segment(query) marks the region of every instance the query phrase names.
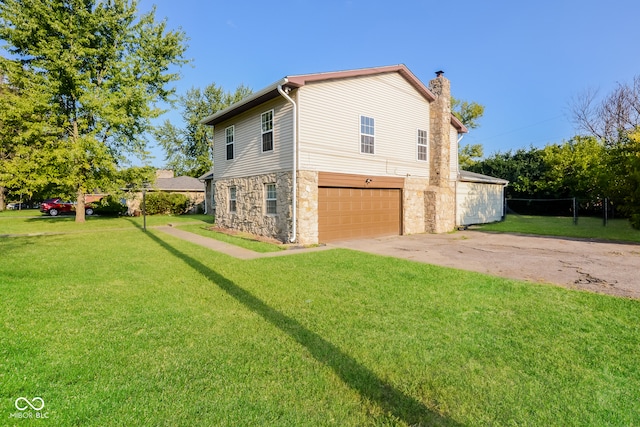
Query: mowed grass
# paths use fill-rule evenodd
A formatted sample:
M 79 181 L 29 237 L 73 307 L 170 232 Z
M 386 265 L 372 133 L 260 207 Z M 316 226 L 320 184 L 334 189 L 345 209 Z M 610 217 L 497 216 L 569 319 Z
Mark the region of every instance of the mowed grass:
M 566 217 L 528 216 L 524 215 L 507 215 L 505 221 L 496 223 L 482 225 L 473 227 L 484 231 L 507 232 L 530 234 L 606 240 L 636 242 L 640 243 L 640 230 L 633 229 L 628 219 L 619 219 L 609 220 L 604 227 L 602 218 L 586 217 L 580 217 L 576 226 L 572 218 Z
M 79 234 L 1 238 L 0 305 L 0 416 L 10 425 L 40 425 L 213 426 L 272 425 L 276 426 L 463 425 L 627 426 L 640 424 L 640 301 L 631 300 L 508 280 L 346 250 L 334 250 L 247 261 L 237 260 L 151 230 L 147 234 L 134 227 Z M 43 398 L 48 420 L 14 419 L 16 398 Z
M 131 229 L 142 228 L 144 223 L 144 217 L 119 217 L 97 216 L 86 216 L 86 223 L 75 223 L 75 215 L 67 214 L 54 217 L 42 214 L 37 210 L 22 210 L 0 211 L 0 236 L 10 234 L 61 233 L 71 233 L 111 229 Z M 204 215 L 181 215 L 177 216 L 165 215 L 147 215 L 145 224 L 149 227 L 171 224 L 183 224 L 192 223 L 204 225 L 211 225 L 214 220 L 214 216 Z

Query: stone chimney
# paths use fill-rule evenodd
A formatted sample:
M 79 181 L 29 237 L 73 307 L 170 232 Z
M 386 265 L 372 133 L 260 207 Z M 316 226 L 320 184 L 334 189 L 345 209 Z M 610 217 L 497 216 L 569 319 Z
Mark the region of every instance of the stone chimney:
M 425 193 L 425 231 L 435 233 L 449 232 L 455 228 L 456 203 L 455 196 L 455 183 L 450 180 L 450 167 L 451 143 L 450 139 L 451 119 L 451 105 L 450 82 L 443 76 L 444 72 L 438 71 L 435 79 L 430 81 L 429 88 L 437 98 L 430 105 L 430 114 L 429 149 L 430 163 L 429 186 Z
M 173 170 L 161 169 L 157 169 L 156 172 L 156 178 L 164 178 L 162 179 L 170 178 L 174 178 L 174 172 Z
M 431 80 L 429 84 L 429 88 L 437 98 L 430 106 L 430 185 L 444 187 L 449 185 L 450 151 L 451 147 L 450 136 L 451 106 L 450 83 L 448 79 L 443 76 L 444 71 L 437 71 L 435 79 Z

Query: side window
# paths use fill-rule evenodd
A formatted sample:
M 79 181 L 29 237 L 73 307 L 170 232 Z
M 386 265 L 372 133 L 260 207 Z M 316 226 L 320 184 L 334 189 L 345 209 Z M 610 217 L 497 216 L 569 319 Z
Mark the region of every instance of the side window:
M 364 116 L 360 116 L 360 147 L 361 153 L 370 154 L 374 154 L 375 127 L 375 123 L 373 118 Z
M 428 144 L 427 131 L 418 129 L 417 138 L 417 159 L 420 161 L 428 161 Z
M 276 187 L 275 183 L 265 184 L 265 193 L 266 207 L 265 205 L 266 214 L 271 215 L 275 215 L 277 212 L 277 204 Z
M 262 152 L 273 151 L 274 147 L 273 138 L 273 110 L 271 110 L 261 114 L 261 124 L 262 146 Z
M 236 213 L 236 188 L 235 186 L 233 187 L 229 187 L 229 212 L 232 213 Z
M 230 160 L 234 159 L 234 155 L 235 131 L 234 126 L 230 126 L 225 129 L 226 147 L 226 160 Z

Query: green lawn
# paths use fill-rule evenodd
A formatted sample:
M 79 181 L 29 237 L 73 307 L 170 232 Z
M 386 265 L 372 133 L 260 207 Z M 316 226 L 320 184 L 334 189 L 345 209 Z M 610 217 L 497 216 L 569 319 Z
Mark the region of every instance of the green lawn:
M 143 228 L 144 217 L 118 217 L 86 216 L 86 223 L 75 223 L 75 215 L 62 215 L 55 217 L 41 214 L 38 210 L 16 211 L 0 211 L 0 235 L 13 234 L 44 233 L 59 233 L 93 231 L 104 229 L 128 229 Z M 178 216 L 164 215 L 150 215 L 146 217 L 147 227 L 171 224 L 182 224 L 193 223 L 203 225 L 211 225 L 214 220 L 213 216 L 205 215 L 182 215 Z
M 605 227 L 601 218 L 587 217 L 580 217 L 576 226 L 571 217 L 557 217 L 514 215 L 507 215 L 506 221 L 473 227 L 484 231 L 511 232 L 529 234 L 557 236 L 636 242 L 640 242 L 640 230 L 633 229 L 627 219 L 621 219 L 609 220 Z
M 339 249 L 243 262 L 152 230 L 145 233 L 135 226 L 118 227 L 77 234 L 0 238 L 0 296 L 0 417 L 7 425 L 237 426 L 242 425 L 297 426 L 470 425 L 618 426 L 640 425 L 640 343 L 640 301 L 501 279 L 478 274 Z M 42 397 L 48 420 L 34 419 L 15 419 L 17 397 Z

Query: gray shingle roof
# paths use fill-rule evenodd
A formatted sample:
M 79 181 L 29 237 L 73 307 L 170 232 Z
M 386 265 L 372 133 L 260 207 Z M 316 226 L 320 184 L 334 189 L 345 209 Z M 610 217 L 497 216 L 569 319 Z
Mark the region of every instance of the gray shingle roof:
M 157 178 L 153 188 L 154 190 L 165 191 L 198 191 L 205 192 L 205 184 L 196 178 L 185 176 L 178 176 L 180 177 L 168 178 Z

